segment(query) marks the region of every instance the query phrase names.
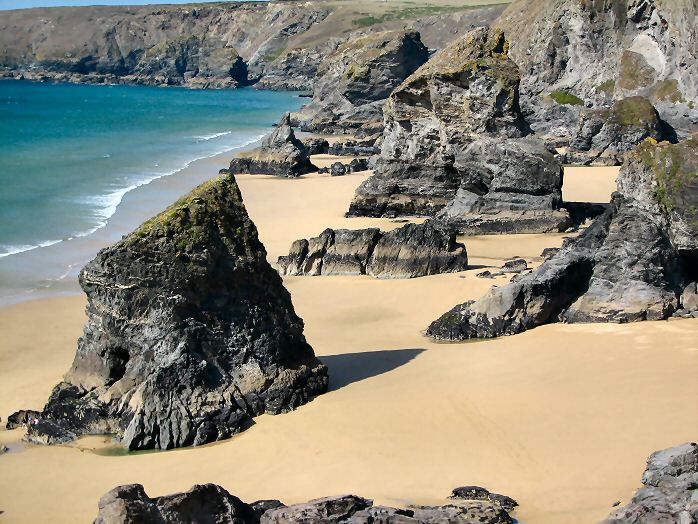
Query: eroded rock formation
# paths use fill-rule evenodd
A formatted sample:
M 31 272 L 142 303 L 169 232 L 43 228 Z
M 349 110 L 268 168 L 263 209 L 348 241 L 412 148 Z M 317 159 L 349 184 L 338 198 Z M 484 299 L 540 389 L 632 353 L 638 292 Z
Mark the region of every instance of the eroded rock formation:
M 303 142 L 296 138 L 290 122 L 290 117 L 287 112 L 282 118 L 278 126 L 268 135 L 264 138 L 260 147 L 251 150 L 238 153 L 230 162 L 229 171 L 235 174 L 243 173 L 250 174 L 265 174 L 289 177 L 296 177 L 311 172 L 317 171 L 317 167 L 310 162 L 310 152 Z
M 265 413 L 278 414 L 296 408 L 327 390 L 327 372 L 303 337 L 303 321 L 295 314 L 290 297 L 276 271 L 266 262 L 266 252 L 245 209 L 233 175 L 227 173 L 204 184 L 112 246 L 104 249 L 81 271 L 79 281 L 88 298 L 87 321 L 71 370 L 54 389 L 37 424 L 30 425 L 28 439 L 40 443 L 61 443 L 85 434 L 112 433 L 129 449 L 170 448 L 201 444 L 225 438 L 245 428 L 251 417 Z
M 538 140 L 533 138 L 520 110 L 518 100 L 519 76 L 517 65 L 508 57 L 508 44 L 501 32 L 481 28 L 473 31 L 441 51 L 402 83 L 391 95 L 385 108 L 385 127 L 380 155 L 376 159 L 375 174 L 359 187 L 348 214 L 358 216 L 436 215 L 467 233 L 562 230 L 570 225 L 567 211 L 560 210 L 562 170 L 552 153 Z
M 317 237 L 295 241 L 291 247 L 289 255 L 279 257 L 277 265 L 282 275 L 369 275 L 380 278 L 411 278 L 442 273 L 467 270 L 468 261 L 465 246 L 457 242 L 455 231 L 432 221 L 428 221 L 421 225 L 409 224 L 388 232 L 383 232 L 376 228 L 357 230 L 339 230 L 327 229 Z
M 423 45 L 417 32 L 401 30 L 376 32 L 351 38 L 326 57 L 318 68 L 313 100 L 293 116 L 303 130 L 319 132 L 360 132 L 371 134 L 381 130 L 383 121 L 382 108 L 385 100 L 396 87 L 428 59 L 429 55 L 428 49 Z
M 678 446 L 655 452 L 648 459 L 646 469 L 642 477 L 643 487 L 638 490 L 629 504 L 616 510 L 600 524 L 667 524 L 695 522 L 698 518 L 698 498 L 696 498 L 696 487 L 698 483 L 698 443 L 687 443 Z
M 533 272 L 503 287 L 493 288 L 480 299 L 459 305 L 431 324 L 427 332 L 429 336 L 447 340 L 511 335 L 549 322 L 623 322 L 664 319 L 691 303 L 691 295 L 684 292 L 698 277 L 696 262 L 698 253 L 698 135 L 676 145 L 646 141 L 628 157 L 619 175 L 618 187 L 609 209 L 578 237 L 566 241 L 562 248 Z
M 352 495 L 328 497 L 288 506 L 277 500 L 264 500 L 246 504 L 219 486 L 212 484 L 196 485 L 188 492 L 152 498 L 148 497 L 141 484 L 118 486 L 106 494 L 99 500 L 99 513 L 93 524 L 182 524 L 192 522 L 215 522 L 221 524 L 296 524 L 342 522 L 349 524 L 393 523 L 408 524 L 436 524 L 445 522 L 461 524 L 510 524 L 516 521 L 508 514 L 517 506 L 516 501 L 503 495 L 492 493 L 481 487 L 469 486 L 453 490 L 450 502 L 441 506 L 410 506 L 405 509 L 374 505 L 372 500 Z

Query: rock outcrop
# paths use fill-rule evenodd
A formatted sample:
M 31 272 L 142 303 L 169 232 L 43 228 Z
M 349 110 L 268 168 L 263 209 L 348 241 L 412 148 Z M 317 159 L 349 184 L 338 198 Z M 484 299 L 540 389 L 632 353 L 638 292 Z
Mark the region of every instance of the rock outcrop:
M 170 448 L 202 444 L 226 438 L 246 427 L 254 415 L 286 413 L 327 390 L 327 369 L 318 361 L 303 335 L 303 321 L 295 314 L 290 297 L 276 271 L 266 262 L 266 252 L 245 209 L 233 175 L 226 173 L 204 184 L 112 246 L 104 249 L 80 272 L 79 281 L 88 298 L 87 322 L 71 369 L 53 391 L 38 422 L 30 426 L 27 438 L 36 443 L 61 443 L 85 434 L 114 433 L 128 449 Z
M 426 334 L 435 338 L 453 340 L 510 335 L 550 322 L 624 322 L 665 319 L 690 301 L 690 294 L 683 293 L 689 284 L 697 280 L 698 228 L 698 134 L 676 145 L 646 141 L 628 157 L 620 172 L 618 186 L 609 209 L 578 237 L 566 241 L 562 248 L 533 272 L 503 287 L 494 287 L 480 299 L 459 305 L 431 324 Z
M 586 107 L 597 109 L 610 107 L 613 101 L 634 96 L 645 96 L 656 106 L 662 118 L 684 136 L 698 130 L 698 52 L 698 30 L 695 21 L 698 16 L 698 6 L 694 0 L 627 0 L 607 1 L 551 0 L 515 0 L 494 24 L 510 35 L 511 45 L 510 54 L 522 71 L 521 104 L 527 119 L 535 131 L 556 140 L 571 140 L 576 130 L 579 112 Z
M 385 125 L 381 152 L 375 162 L 375 174 L 359 187 L 348 214 L 354 216 L 435 215 L 466 233 L 557 231 L 570 226 L 568 212 L 560 210 L 562 177 L 562 168 L 542 142 L 532 137 L 519 108 L 518 97 L 519 76 L 517 66 L 508 58 L 508 44 L 501 32 L 481 28 L 473 31 L 438 53 L 400 85 L 391 95 L 385 108 Z
M 662 524 L 689 523 L 698 521 L 698 500 L 695 495 L 698 484 L 698 443 L 687 443 L 653 453 L 647 461 L 647 467 L 642 478 L 643 487 L 638 490 L 629 504 L 616 510 L 600 524 Z
M 344 133 L 360 131 L 370 134 L 381 130 L 383 121 L 382 108 L 385 100 L 396 87 L 428 59 L 429 55 L 428 49 L 421 43 L 418 32 L 401 30 L 376 32 L 353 37 L 327 56 L 318 68 L 313 100 L 293 116 L 303 131 Z
M 251 150 L 238 153 L 231 161 L 229 171 L 235 174 L 264 174 L 288 177 L 296 177 L 311 172 L 317 171 L 317 167 L 310 162 L 310 153 L 306 146 L 296 137 L 291 126 L 290 117 L 287 112 L 282 118 L 278 126 L 268 135 L 264 138 L 260 147 Z
M 352 495 L 346 495 L 322 498 L 303 503 L 287 506 L 276 500 L 265 500 L 247 504 L 215 484 L 196 485 L 188 492 L 152 498 L 148 497 L 141 484 L 118 486 L 106 494 L 99 500 L 99 513 L 93 524 L 159 524 L 164 522 L 175 524 L 194 522 L 215 522 L 221 524 L 295 524 L 343 522 L 349 524 L 393 523 L 408 524 L 436 524 L 446 522 L 464 524 L 510 524 L 516 521 L 508 514 L 518 505 L 512 498 L 492 493 L 483 488 L 472 486 L 455 489 L 451 497 L 452 501 L 441 506 L 411 506 L 403 509 L 374 505 L 372 500 Z
M 626 155 L 648 137 L 660 141 L 675 141 L 675 135 L 667 124 L 662 121 L 653 105 L 645 97 L 631 97 L 616 101 L 610 109 L 583 110 L 581 114 L 577 133 L 571 143 L 565 158 L 566 162 L 572 164 L 597 165 L 621 165 Z
M 29 426 L 39 420 L 41 413 L 35 410 L 20 410 L 9 415 L 6 425 L 6 429 L 11 430 L 16 428 Z
M 388 232 L 383 232 L 376 228 L 357 230 L 340 230 L 326 229 L 318 237 L 294 241 L 288 256 L 280 256 L 276 265 L 282 275 L 369 275 L 379 278 L 411 278 L 442 273 L 467 270 L 468 261 L 465 246 L 456 241 L 456 232 L 431 221 L 420 225 L 410 224 Z

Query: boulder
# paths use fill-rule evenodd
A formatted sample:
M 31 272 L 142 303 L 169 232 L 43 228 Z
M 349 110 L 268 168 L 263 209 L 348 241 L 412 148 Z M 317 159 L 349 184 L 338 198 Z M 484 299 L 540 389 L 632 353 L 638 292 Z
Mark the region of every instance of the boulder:
M 568 227 L 568 212 L 559 209 L 561 201 L 562 167 L 543 143 L 532 137 L 518 105 L 519 70 L 507 54 L 508 44 L 501 32 L 480 28 L 457 40 L 437 54 L 402 83 L 391 95 L 384 109 L 385 121 L 381 153 L 375 160 L 374 175 L 358 188 L 348 214 L 352 216 L 366 216 L 435 215 L 467 234 L 510 232 L 557 231 Z
M 485 489 L 473 486 L 455 490 L 450 502 L 441 506 L 413 506 L 403 509 L 374 505 L 372 500 L 353 495 L 344 495 L 321 498 L 302 503 L 286 506 L 277 500 L 265 500 L 247 504 L 215 484 L 195 485 L 189 492 L 150 498 L 145 492 L 142 485 L 133 484 L 114 488 L 99 500 L 99 513 L 93 524 L 181 524 L 195 522 L 225 524 L 300 524 L 323 523 L 370 524 L 438 524 L 446 522 L 464 524 L 512 524 L 516 521 L 508 514 L 518 504 L 508 497 L 491 493 Z
M 383 123 L 382 106 L 394 88 L 430 58 L 428 50 L 422 43 L 418 32 L 407 30 L 375 31 L 365 35 L 358 35 L 342 44 L 337 49 L 326 56 L 318 68 L 312 101 L 294 115 L 302 129 L 306 131 L 340 133 L 355 132 L 360 129 L 364 132 L 380 132 Z
M 315 137 L 311 137 L 302 141 L 307 151 L 308 155 L 327 154 L 329 151 L 329 143 L 326 139 Z
M 128 449 L 163 449 L 202 444 L 226 438 L 246 428 L 253 416 L 288 412 L 327 390 L 327 370 L 314 355 L 303 335 L 303 321 L 295 314 L 290 296 L 278 275 L 266 261 L 266 252 L 246 211 L 233 174 L 223 171 L 223 175 L 204 184 L 115 244 L 102 250 L 79 274 L 80 285 L 87 295 L 87 321 L 71 369 L 54 389 L 37 424 L 30 426 L 28 439 L 41 443 L 63 442 L 84 434 L 115 434 Z
M 300 140 L 296 138 L 291 126 L 290 117 L 287 112 L 282 118 L 280 123 L 273 132 L 264 138 L 260 147 L 252 150 L 238 153 L 231 162 L 229 169 L 231 173 L 260 174 L 276 175 L 286 177 L 295 177 L 318 170 L 310 161 L 310 152 Z
M 617 100 L 610 109 L 586 110 L 582 112 L 577 133 L 573 139 L 566 155 L 566 163 L 589 165 L 620 165 L 627 154 L 649 137 L 658 141 L 674 140 L 675 136 L 666 123 L 662 121 L 656 109 L 646 98 L 638 96 Z
M 380 152 L 380 148 L 376 144 L 380 136 L 378 135 L 371 135 L 360 138 L 358 137 L 347 138 L 335 140 L 329 147 L 328 152 L 329 154 L 337 156 L 370 156 Z
M 20 427 L 27 427 L 37 422 L 42 414 L 38 411 L 32 410 L 20 410 L 9 415 L 6 425 L 7 430 L 14 429 Z
M 330 172 L 331 176 L 341 176 L 345 175 L 348 171 L 347 167 L 342 163 L 340 162 L 335 162 L 331 165 Z
M 698 499 L 695 495 L 698 482 L 698 443 L 686 443 L 675 447 L 655 452 L 648 458 L 647 467 L 642 478 L 643 487 L 638 490 L 630 503 L 613 511 L 601 524 L 667 524 L 696 522 L 698 518 Z
M 549 258 L 536 270 L 503 287 L 493 287 L 480 299 L 457 306 L 430 325 L 426 334 L 438 339 L 456 340 L 511 335 L 549 322 L 624 322 L 666 319 L 679 308 L 681 297 L 688 284 L 696 281 L 695 268 L 698 237 L 696 204 L 698 197 L 698 158 L 696 154 L 697 136 L 675 145 L 647 140 L 627 158 L 618 178 L 618 190 L 606 212 L 578 237 L 567 239 L 562 248 Z
M 428 221 L 421 225 L 409 224 L 388 232 L 383 232 L 375 228 L 359 230 L 325 230 L 319 237 L 294 241 L 288 256 L 279 257 L 277 266 L 281 275 L 369 275 L 379 278 L 411 278 L 449 272 L 464 271 L 468 264 L 467 253 L 464 245 L 456 242 L 456 232 L 433 221 Z

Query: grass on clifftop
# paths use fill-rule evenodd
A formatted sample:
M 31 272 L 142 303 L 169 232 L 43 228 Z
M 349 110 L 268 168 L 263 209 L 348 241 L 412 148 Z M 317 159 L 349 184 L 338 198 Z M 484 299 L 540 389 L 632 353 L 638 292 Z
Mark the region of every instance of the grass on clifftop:
M 572 93 L 564 90 L 558 90 L 550 93 L 550 97 L 559 104 L 566 105 L 583 105 L 584 101 Z
M 473 5 L 436 5 L 429 4 L 421 6 L 407 7 L 400 9 L 391 9 L 381 15 L 376 16 L 372 15 L 363 16 L 352 21 L 353 25 L 360 27 L 367 27 L 393 20 L 412 20 L 434 15 L 482 8 L 491 6 L 493 4 Z

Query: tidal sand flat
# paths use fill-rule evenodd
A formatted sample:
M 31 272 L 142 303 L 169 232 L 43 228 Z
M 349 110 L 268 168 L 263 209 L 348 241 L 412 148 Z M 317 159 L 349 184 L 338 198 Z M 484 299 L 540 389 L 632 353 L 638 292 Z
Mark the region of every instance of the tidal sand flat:
M 0 482 L 0 508 L 8 522 L 88 522 L 96 515 L 98 498 L 117 484 L 141 482 L 151 496 L 185 490 L 195 483 L 216 482 L 245 500 L 273 497 L 291 503 L 331 494 L 354 492 L 386 504 L 440 503 L 455 485 L 479 484 L 519 500 L 516 516 L 523 522 L 584 523 L 600 520 L 616 501 L 627 502 L 635 490 L 649 452 L 697 437 L 698 427 L 696 410 L 698 359 L 695 341 L 698 320 L 594 325 L 548 325 L 518 336 L 463 344 L 434 344 L 420 332 L 449 305 L 482 295 L 493 282 L 475 277 L 480 268 L 464 272 L 405 280 L 379 280 L 368 277 L 286 277 L 284 281 L 305 324 L 307 340 L 330 370 L 330 392 L 288 415 L 258 417 L 253 427 L 230 440 L 198 448 L 110 457 L 113 444 L 103 437 L 86 437 L 69 446 L 38 447 L 19 443 L 23 431 L 0 431 L 11 452 L 2 457 L 4 474 Z M 84 298 L 76 296 L 28 302 L 0 309 L 0 414 L 4 417 L 17 408 L 39 408 L 71 362 L 84 320 Z M 389 219 L 348 219 L 343 216 L 358 184 L 368 175 L 358 172 L 341 178 L 313 174 L 294 181 L 264 176 L 237 176 L 245 203 L 271 259 L 288 251 L 291 240 L 318 234 L 324 227 L 398 226 Z M 473 237 L 465 239 L 473 265 L 497 267 L 507 258 L 517 255 L 535 261 L 543 247 L 559 246 L 565 234 Z

